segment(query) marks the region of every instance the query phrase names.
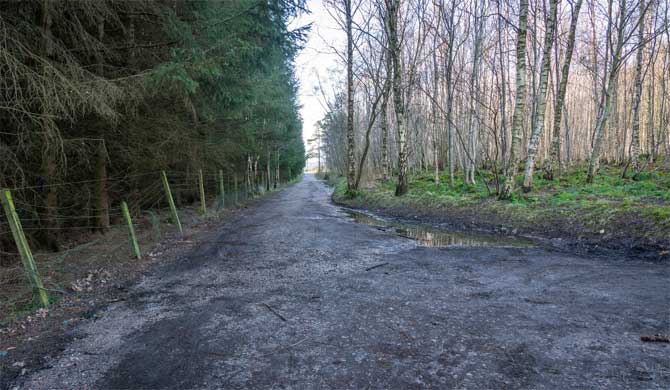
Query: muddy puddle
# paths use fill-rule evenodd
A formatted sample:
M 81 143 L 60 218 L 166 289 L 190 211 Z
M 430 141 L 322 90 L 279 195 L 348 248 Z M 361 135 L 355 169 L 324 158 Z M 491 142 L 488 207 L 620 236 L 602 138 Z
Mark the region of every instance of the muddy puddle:
M 374 226 L 380 230 L 394 233 L 400 236 L 414 240 L 420 245 L 430 247 L 529 247 L 535 246 L 532 241 L 513 237 L 480 233 L 468 233 L 453 231 L 433 226 L 409 224 L 391 220 L 382 219 L 368 214 L 350 210 L 345 210 L 349 217 L 358 223 Z

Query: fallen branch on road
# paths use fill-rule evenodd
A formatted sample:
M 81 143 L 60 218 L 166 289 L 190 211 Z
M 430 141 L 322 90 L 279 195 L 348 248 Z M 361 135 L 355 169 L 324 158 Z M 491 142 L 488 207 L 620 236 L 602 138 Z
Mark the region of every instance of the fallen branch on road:
M 272 313 L 282 320 L 282 321 L 287 322 L 288 320 L 269 305 L 265 303 L 262 303 L 263 307 L 264 306 Z
M 366 268 L 365 271 L 369 271 L 373 269 L 381 267 L 390 264 L 387 262 L 379 264 Z
M 670 336 L 668 335 L 661 334 L 658 334 L 654 335 L 644 335 L 640 336 L 641 341 L 646 342 L 659 342 L 670 343 Z

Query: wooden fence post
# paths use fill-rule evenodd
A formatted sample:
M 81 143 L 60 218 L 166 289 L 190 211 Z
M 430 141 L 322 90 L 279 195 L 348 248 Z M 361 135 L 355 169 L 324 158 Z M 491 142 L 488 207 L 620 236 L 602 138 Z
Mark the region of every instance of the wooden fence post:
M 235 196 L 235 204 L 237 205 L 239 202 L 239 197 L 238 192 L 239 192 L 237 180 L 237 175 L 235 172 L 233 175 L 234 190 Z
M 179 232 L 183 234 L 182 226 L 181 225 L 175 204 L 172 195 L 167 178 L 165 171 L 160 172 L 162 176 L 162 180 L 167 199 L 171 210 L 173 222 L 178 226 Z
M 200 169 L 199 172 L 199 190 L 201 207 L 201 211 L 202 215 L 206 215 L 207 212 L 206 207 L 206 202 L 204 188 L 204 181 L 202 169 Z
M 280 182 L 280 177 L 279 158 L 279 151 L 277 151 L 276 163 L 276 167 L 275 182 L 275 188 L 277 188 Z
M 48 307 L 49 303 L 49 298 L 37 270 L 32 253 L 22 228 L 20 220 L 14 206 L 10 190 L 5 189 L 0 191 L 0 200 L 7 218 L 25 270 L 33 288 L 34 293 L 36 294 L 42 307 Z
M 132 252 L 137 259 L 141 259 L 141 254 L 135 233 L 128 207 L 126 202 L 122 200 L 121 206 L 123 215 L 126 222 L 128 226 L 129 234 L 129 238 Z
M 224 210 L 225 206 L 225 196 L 224 177 L 223 170 L 219 170 L 219 185 L 220 197 L 219 208 Z

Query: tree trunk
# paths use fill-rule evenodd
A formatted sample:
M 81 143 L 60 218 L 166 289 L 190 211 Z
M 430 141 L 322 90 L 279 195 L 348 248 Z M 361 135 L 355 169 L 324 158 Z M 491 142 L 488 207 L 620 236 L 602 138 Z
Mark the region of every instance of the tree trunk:
M 318 163 L 317 168 L 317 173 L 321 173 L 322 169 L 321 168 L 321 151 L 322 147 L 321 142 L 321 130 L 317 128 L 317 159 Z M 278 158 L 278 154 L 277 157 L 277 168 L 279 163 Z M 276 187 L 276 180 L 275 182 L 275 189 Z
M 465 181 L 471 184 L 475 184 L 475 178 L 477 146 L 479 127 L 479 118 L 480 82 L 479 72 L 481 61 L 481 56 L 484 25 L 484 16 L 479 14 L 483 12 L 484 4 L 480 4 L 477 0 L 475 3 L 474 22 L 475 26 L 473 56 L 472 59 L 473 67 L 470 79 L 470 83 L 471 90 L 469 102 L 468 121 L 468 140 L 465 167 Z
M 58 219 L 58 188 L 55 184 L 58 176 L 57 160 L 53 151 L 47 150 L 44 155 L 43 173 L 45 178 L 46 187 L 45 214 L 46 243 L 48 248 L 53 251 L 59 251 L 59 240 L 60 236 L 59 231 L 60 225 Z
M 353 70 L 353 44 L 352 21 L 352 0 L 344 0 L 345 2 L 347 45 L 347 132 L 347 187 L 350 192 L 355 190 L 355 145 L 354 122 L 354 93 Z
M 433 50 L 432 61 L 433 59 L 433 98 L 431 103 L 432 111 L 432 138 L 434 170 L 434 181 L 436 185 L 439 184 L 439 170 L 438 149 L 439 145 L 438 138 L 438 124 L 437 105 L 439 93 L 438 94 L 439 76 L 437 54 L 437 50 Z M 436 34 L 432 44 L 436 47 L 437 36 Z
M 234 197 L 234 201 L 236 205 L 238 204 L 239 200 L 239 191 L 237 177 L 237 173 L 235 170 L 233 173 L 233 177 Z
M 271 153 L 269 149 L 269 147 L 267 153 L 266 173 L 266 191 L 268 192 L 270 191 L 271 169 L 270 163 L 271 159 Z
M 98 75 L 102 77 L 104 72 L 104 65 L 103 50 L 96 50 L 96 71 Z M 97 30 L 98 36 L 98 40 L 101 46 L 103 44 L 105 29 L 105 21 L 103 17 L 99 17 L 98 20 Z
M 565 61 L 561 70 L 561 75 L 554 113 L 554 118 L 552 136 L 552 140 L 550 156 L 545 166 L 546 178 L 553 181 L 556 166 L 560 175 L 561 170 L 560 149 L 560 143 L 561 123 L 563 112 L 571 61 L 574 50 L 576 30 L 580 9 L 584 0 L 578 0 L 575 5 L 572 14 L 568 37 Z
M 280 177 L 279 158 L 279 151 L 277 151 L 276 156 L 275 180 L 274 185 L 275 190 L 278 186 L 280 182 Z M 319 153 L 319 160 L 320 158 L 320 151 Z
M 638 176 L 640 169 L 639 161 L 640 149 L 640 108 L 642 89 L 642 71 L 643 53 L 645 44 L 644 37 L 644 29 L 645 1 L 640 0 L 640 17 L 638 25 L 638 33 L 639 39 L 636 57 L 633 104 L 632 113 L 631 144 L 630 147 L 630 158 L 631 168 L 633 172 L 633 178 Z
M 507 76 L 506 69 L 507 65 L 505 60 L 508 56 L 504 55 L 505 51 L 503 44 L 503 36 L 502 38 L 503 26 L 505 21 L 502 15 L 500 2 L 497 2 L 497 10 L 499 15 L 497 32 L 498 48 L 500 61 L 499 61 L 501 80 L 500 84 L 501 86 L 500 102 L 501 120 L 501 143 L 500 147 L 501 153 L 500 157 L 504 163 L 506 159 L 507 143 L 506 139 L 507 135 L 507 108 L 506 104 L 507 90 Z M 498 179 L 497 189 L 497 193 L 500 194 L 500 184 Z
M 388 144 L 388 116 L 387 109 L 388 99 L 389 98 L 385 97 L 382 103 L 381 112 L 381 130 L 382 165 L 382 179 L 386 181 L 389 179 L 389 167 Z
M 446 96 L 446 112 L 447 134 L 448 167 L 449 173 L 449 183 L 450 187 L 454 187 L 455 165 L 454 150 L 453 123 L 453 111 L 454 89 L 453 76 L 454 54 L 455 27 L 454 24 L 455 2 L 453 2 L 449 17 L 449 30 L 447 56 L 447 62 L 445 72 Z
M 617 44 L 613 54 L 613 58 L 606 87 L 603 98 L 603 106 L 601 110 L 596 124 L 596 128 L 594 134 L 594 141 L 589 161 L 589 165 L 587 175 L 587 182 L 592 183 L 599 168 L 600 159 L 602 147 L 604 129 L 608 118 L 612 97 L 612 93 L 617 77 L 621 60 L 621 56 L 624 40 L 624 36 L 626 0 L 620 0 L 620 6 L 619 19 L 617 29 Z
M 549 72 L 551 68 L 551 51 L 554 40 L 554 34 L 556 26 L 556 20 L 558 0 L 550 0 L 550 11 L 545 35 L 539 88 L 539 93 L 537 97 L 537 112 L 535 116 L 535 120 L 528 146 L 528 154 L 525 166 L 524 179 L 522 187 L 524 192 L 529 192 L 532 187 L 533 173 L 540 140 L 544 130 L 544 120 L 546 108 L 546 95 L 549 76 Z
M 110 224 L 109 213 L 109 198 L 107 190 L 107 166 L 108 156 L 104 140 L 101 139 L 97 144 L 96 159 L 96 180 L 95 184 L 96 204 L 96 220 L 97 228 L 103 232 L 107 230 Z
M 247 160 L 246 181 L 246 192 L 247 192 L 246 196 L 247 198 L 251 195 L 253 194 L 252 178 L 253 172 L 253 167 L 252 160 L 250 155 L 249 154 Z
M 668 96 L 668 83 L 667 85 L 668 74 L 660 74 L 660 97 L 661 95 L 658 120 L 659 126 L 659 144 L 664 146 L 665 155 L 670 155 L 670 130 L 668 130 L 670 123 L 668 112 L 668 99 L 665 97 Z M 670 50 L 665 50 L 662 66 L 662 69 L 668 69 L 670 66 Z M 670 42 L 670 30 L 666 30 L 666 42 Z
M 55 186 L 58 173 L 57 156 L 56 148 L 51 144 L 55 142 L 51 136 L 50 123 L 44 118 L 45 142 L 43 156 L 42 169 L 46 185 L 45 206 L 46 214 L 45 218 L 46 238 L 47 247 L 51 250 L 57 251 L 59 248 L 59 223 L 57 218 L 58 196 L 58 187 Z M 52 25 L 53 21 L 51 13 L 51 8 L 53 4 L 51 0 L 43 0 L 41 4 L 41 15 L 42 45 L 41 49 L 43 58 L 51 58 L 54 53 L 54 49 L 52 31 Z M 46 74 L 45 64 L 41 70 Z M 42 112 L 45 116 L 50 114 L 47 112 Z
M 390 52 L 387 50 L 385 54 L 385 68 L 386 72 L 385 77 L 380 116 L 381 114 L 382 158 L 382 180 L 388 180 L 390 171 L 389 163 L 388 142 L 388 102 L 391 89 L 392 71 L 392 58 Z
M 659 133 L 658 138 L 654 129 L 654 116 L 655 94 L 655 76 L 652 72 L 649 82 L 647 86 L 647 102 L 648 100 L 647 109 L 647 134 L 651 134 L 651 149 L 649 152 L 649 161 L 651 162 L 655 161 L 658 155 L 658 148 L 662 139 Z M 652 70 L 653 68 L 654 64 L 653 60 L 651 64 Z M 652 49 L 653 51 L 653 44 Z
M 398 24 L 399 0 L 385 0 L 387 9 L 387 16 L 386 21 L 389 39 L 389 49 L 393 65 L 393 82 L 394 106 L 396 117 L 397 133 L 398 155 L 398 181 L 396 187 L 395 195 L 398 196 L 404 195 L 408 190 L 407 165 L 407 157 L 406 124 L 405 111 L 402 87 L 402 74 L 399 42 L 398 35 Z
M 377 114 L 377 108 L 379 103 L 382 98 L 379 92 L 377 87 L 375 87 L 375 91 L 376 95 L 373 102 L 372 106 L 370 108 L 370 115 L 366 129 L 365 136 L 365 142 L 364 147 L 356 174 L 354 189 L 357 190 L 359 189 L 360 182 L 362 175 L 364 164 L 368 154 L 370 145 L 370 138 L 371 132 L 376 120 Z
M 258 166 L 259 156 L 257 155 L 253 161 L 252 180 L 253 194 L 258 194 L 260 190 L 258 184 L 259 175 L 258 172 Z
M 527 29 L 528 25 L 528 0 L 520 0 L 520 10 L 516 54 L 517 59 L 516 68 L 516 90 L 515 105 L 512 124 L 512 138 L 509 163 L 507 168 L 505 184 L 501 193 L 500 198 L 505 199 L 511 197 L 515 186 L 515 178 L 517 170 L 517 160 L 519 152 L 521 140 L 521 129 L 525 112 L 526 88 L 526 79 L 525 75 L 526 69 L 525 53 Z

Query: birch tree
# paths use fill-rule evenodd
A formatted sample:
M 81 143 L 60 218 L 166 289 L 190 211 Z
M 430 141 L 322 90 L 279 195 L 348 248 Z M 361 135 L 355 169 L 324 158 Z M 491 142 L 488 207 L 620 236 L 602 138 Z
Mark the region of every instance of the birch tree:
M 384 59 L 385 69 L 384 83 L 382 93 L 381 109 L 380 114 L 381 126 L 382 170 L 382 176 L 383 180 L 388 180 L 390 172 L 389 157 L 389 132 L 388 107 L 392 84 L 393 64 L 393 60 L 391 55 L 389 49 L 385 47 Z
M 402 82 L 402 77 L 401 50 L 399 33 L 399 17 L 401 0 L 384 0 L 386 8 L 386 25 L 388 38 L 389 54 L 392 60 L 393 75 L 392 78 L 393 100 L 396 122 L 398 153 L 397 165 L 398 173 L 397 183 L 395 192 L 396 196 L 404 195 L 408 190 L 407 165 L 407 136 L 405 112 L 404 93 Z
M 575 44 L 575 38 L 579 15 L 583 0 L 577 0 L 572 10 L 570 25 L 567 40 L 567 45 L 564 62 L 561 71 L 559 84 L 554 111 L 550 156 L 545 165 L 545 177 L 550 180 L 553 180 L 556 168 L 561 173 L 560 147 L 561 145 L 561 124 L 567 90 L 568 81 Z
M 516 90 L 515 105 L 512 124 L 512 138 L 510 154 L 507 170 L 506 179 L 500 197 L 504 199 L 511 197 L 515 186 L 515 178 L 517 170 L 517 160 L 519 152 L 521 140 L 521 130 L 525 108 L 526 94 L 526 56 L 525 52 L 526 44 L 526 37 L 528 22 L 528 0 L 520 0 L 519 19 L 519 24 L 517 28 L 516 69 Z
M 632 112 L 632 117 L 630 155 L 630 167 L 633 172 L 633 177 L 637 177 L 640 171 L 640 109 L 642 93 L 643 71 L 643 57 L 645 45 L 644 31 L 645 27 L 644 21 L 647 8 L 644 0 L 640 0 L 639 4 L 640 12 L 638 24 L 638 40 L 636 58 L 634 86 L 634 92 Z
M 535 161 L 538 150 L 540 139 L 543 133 L 544 128 L 546 104 L 546 95 L 551 65 L 551 51 L 554 40 L 554 35 L 556 27 L 556 20 L 558 4 L 559 0 L 549 0 L 550 8 L 548 19 L 546 24 L 546 28 L 542 58 L 541 72 L 539 84 L 539 93 L 537 97 L 537 112 L 528 146 L 527 157 L 525 165 L 524 179 L 522 188 L 524 192 L 530 192 L 532 184 Z
M 587 182 L 592 183 L 598 171 L 601 157 L 604 130 L 609 116 L 613 94 L 618 74 L 622 56 L 622 52 L 624 44 L 624 39 L 626 15 L 626 0 L 619 0 L 618 21 L 616 27 L 616 45 L 613 51 L 612 59 L 602 100 L 603 102 L 595 127 L 593 146 L 590 155 L 587 176 Z M 610 40 L 610 35 L 612 19 L 612 0 L 609 0 L 608 33 L 606 38 L 608 43 Z
M 368 149 L 370 162 L 360 166 L 373 176 L 388 178 L 392 165 L 399 195 L 406 190 L 407 175 L 429 174 L 436 185 L 442 186 L 440 169 L 448 169 L 449 186 L 462 183 L 472 187 L 475 177 L 502 199 L 509 198 L 515 191 L 520 163 L 524 165 L 522 190 L 531 191 L 534 170 L 543 165 L 546 178 L 553 179 L 564 167 L 573 167 L 580 162 L 589 162 L 592 178 L 600 159 L 611 164 L 625 163 L 631 156 L 630 145 L 639 143 L 639 155 L 649 154 L 648 164 L 670 149 L 670 138 L 666 132 L 669 112 L 667 100 L 668 27 L 667 4 L 650 7 L 649 0 L 640 5 L 637 0 L 607 0 L 603 2 L 578 0 L 527 1 L 511 4 L 504 2 L 489 3 L 485 0 L 466 0 L 462 2 L 432 2 L 428 0 L 376 0 L 377 9 L 368 15 L 362 2 L 354 22 L 361 25 L 353 34 L 375 43 L 361 52 L 355 47 L 354 73 L 356 110 L 355 124 L 363 130 L 355 133 L 357 158 Z M 331 113 L 332 136 L 323 137 L 340 144 L 331 147 L 333 169 L 346 175 L 346 121 L 340 121 L 347 108 L 346 78 L 342 71 L 341 90 L 331 95 L 342 101 L 342 106 Z M 377 117 L 379 125 L 373 127 L 368 144 L 366 135 L 374 101 L 375 88 L 382 92 Z M 380 71 L 384 82 L 377 81 L 364 70 L 381 58 L 386 60 Z M 640 81 L 636 82 L 637 47 L 644 44 Z M 375 12 L 384 20 L 382 28 L 365 27 Z M 640 141 L 633 142 L 632 120 L 635 115 L 640 119 L 636 129 Z M 655 17 L 640 20 L 640 11 L 644 9 Z M 490 5 L 494 5 L 496 19 L 491 19 Z M 638 24 L 644 24 L 643 38 L 639 34 Z M 567 16 L 565 25 L 559 21 L 562 14 Z
M 347 72 L 347 158 L 347 186 L 350 193 L 356 189 L 355 166 L 355 145 L 354 122 L 354 86 L 353 63 L 353 43 L 352 20 L 352 0 L 344 0 L 347 46 L 347 56 L 346 60 Z
M 480 107 L 480 83 L 480 70 L 482 59 L 482 45 L 484 33 L 484 15 L 485 1 L 474 1 L 473 23 L 474 25 L 474 30 L 472 56 L 472 71 L 470 77 L 470 84 L 471 92 L 469 102 L 468 125 L 468 138 L 465 169 L 465 179 L 467 183 L 475 184 L 476 159 L 478 142 Z

